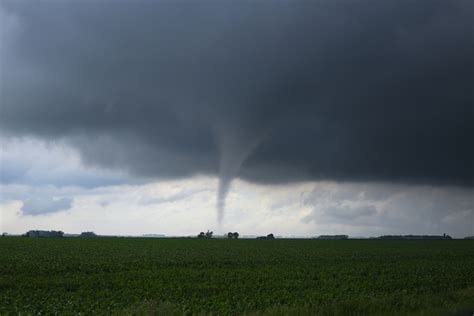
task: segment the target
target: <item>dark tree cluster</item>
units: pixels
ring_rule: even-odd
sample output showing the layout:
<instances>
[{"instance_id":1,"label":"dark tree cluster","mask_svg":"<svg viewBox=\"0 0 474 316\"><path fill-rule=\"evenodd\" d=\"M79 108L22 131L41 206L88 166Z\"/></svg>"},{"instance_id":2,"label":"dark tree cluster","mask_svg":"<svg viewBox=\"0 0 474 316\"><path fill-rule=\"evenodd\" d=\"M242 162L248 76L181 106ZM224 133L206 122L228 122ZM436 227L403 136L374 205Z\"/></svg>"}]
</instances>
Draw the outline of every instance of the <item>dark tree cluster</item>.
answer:
<instances>
[{"instance_id":1,"label":"dark tree cluster","mask_svg":"<svg viewBox=\"0 0 474 316\"><path fill-rule=\"evenodd\" d=\"M229 239L238 239L239 237L239 233L237 232L228 232L227 237Z\"/></svg>"},{"instance_id":2,"label":"dark tree cluster","mask_svg":"<svg viewBox=\"0 0 474 316\"><path fill-rule=\"evenodd\" d=\"M211 239L213 236L213 232L208 230L206 233L202 232L200 232L197 236L197 238L202 239Z\"/></svg>"},{"instance_id":3,"label":"dark tree cluster","mask_svg":"<svg viewBox=\"0 0 474 316\"><path fill-rule=\"evenodd\" d=\"M443 239L447 240L451 240L453 238L449 235L445 234L441 235L384 235L376 238L380 239L399 240L443 240Z\"/></svg>"},{"instance_id":4,"label":"dark tree cluster","mask_svg":"<svg viewBox=\"0 0 474 316\"><path fill-rule=\"evenodd\" d=\"M94 232L90 231L88 232L83 232L78 236L80 237L89 238L94 237L98 237Z\"/></svg>"}]
</instances>

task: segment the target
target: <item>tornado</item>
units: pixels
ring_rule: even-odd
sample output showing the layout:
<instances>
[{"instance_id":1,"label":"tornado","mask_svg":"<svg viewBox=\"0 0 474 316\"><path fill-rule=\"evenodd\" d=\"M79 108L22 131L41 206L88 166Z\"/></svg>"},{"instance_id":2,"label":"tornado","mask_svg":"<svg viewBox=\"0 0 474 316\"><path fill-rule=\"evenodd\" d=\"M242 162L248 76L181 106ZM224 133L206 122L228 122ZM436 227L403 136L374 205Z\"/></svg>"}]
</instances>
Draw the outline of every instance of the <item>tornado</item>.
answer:
<instances>
[{"instance_id":1,"label":"tornado","mask_svg":"<svg viewBox=\"0 0 474 316\"><path fill-rule=\"evenodd\" d=\"M219 157L219 180L218 185L216 206L217 210L217 220L220 226L222 223L224 216L226 198L231 186L233 180L237 175L242 164L248 155L246 152L246 148L245 143L242 137L231 136L227 134L228 135L222 135L219 148L220 152Z\"/></svg>"},{"instance_id":2,"label":"tornado","mask_svg":"<svg viewBox=\"0 0 474 316\"><path fill-rule=\"evenodd\" d=\"M221 225L224 217L225 207L225 203L227 194L229 191L231 183L233 179L232 177L228 177L220 175L219 180L217 196L217 201L216 205L217 211L217 220L219 225Z\"/></svg>"},{"instance_id":3,"label":"tornado","mask_svg":"<svg viewBox=\"0 0 474 316\"><path fill-rule=\"evenodd\" d=\"M234 129L228 127L225 129L221 129L219 134L217 135L219 151L219 177L216 202L217 216L218 225L221 225L223 221L226 207L226 198L230 190L233 179L238 176L239 171L242 165L245 161L255 150L262 141L266 133L260 131L244 132L236 128Z\"/></svg>"}]
</instances>

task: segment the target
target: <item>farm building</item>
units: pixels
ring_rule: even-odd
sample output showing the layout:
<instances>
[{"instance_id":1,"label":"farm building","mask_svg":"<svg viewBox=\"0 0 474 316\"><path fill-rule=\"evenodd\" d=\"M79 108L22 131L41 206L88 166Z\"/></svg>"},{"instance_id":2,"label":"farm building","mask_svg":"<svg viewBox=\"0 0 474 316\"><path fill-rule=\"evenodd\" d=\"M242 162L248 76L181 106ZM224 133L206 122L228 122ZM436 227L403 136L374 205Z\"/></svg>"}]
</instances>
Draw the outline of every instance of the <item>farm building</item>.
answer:
<instances>
[{"instance_id":1,"label":"farm building","mask_svg":"<svg viewBox=\"0 0 474 316\"><path fill-rule=\"evenodd\" d=\"M27 237L63 237L64 233L61 231L52 231L34 230L30 230L24 235Z\"/></svg>"}]
</instances>

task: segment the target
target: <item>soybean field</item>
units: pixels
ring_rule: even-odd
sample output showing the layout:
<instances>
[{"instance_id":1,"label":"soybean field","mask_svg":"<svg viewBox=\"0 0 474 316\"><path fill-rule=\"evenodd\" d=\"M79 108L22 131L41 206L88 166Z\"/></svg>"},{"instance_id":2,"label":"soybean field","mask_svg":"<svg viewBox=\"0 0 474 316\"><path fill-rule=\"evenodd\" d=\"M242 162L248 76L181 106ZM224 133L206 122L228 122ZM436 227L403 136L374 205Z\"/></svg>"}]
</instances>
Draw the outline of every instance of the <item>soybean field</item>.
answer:
<instances>
[{"instance_id":1,"label":"soybean field","mask_svg":"<svg viewBox=\"0 0 474 316\"><path fill-rule=\"evenodd\" d=\"M30 314L39 315L62 314L105 315L437 315L471 315L474 310L474 240L420 240L416 241L374 240L294 240L288 239L266 240L184 239L122 238L44 238L0 237L0 315Z\"/></svg>"}]
</instances>

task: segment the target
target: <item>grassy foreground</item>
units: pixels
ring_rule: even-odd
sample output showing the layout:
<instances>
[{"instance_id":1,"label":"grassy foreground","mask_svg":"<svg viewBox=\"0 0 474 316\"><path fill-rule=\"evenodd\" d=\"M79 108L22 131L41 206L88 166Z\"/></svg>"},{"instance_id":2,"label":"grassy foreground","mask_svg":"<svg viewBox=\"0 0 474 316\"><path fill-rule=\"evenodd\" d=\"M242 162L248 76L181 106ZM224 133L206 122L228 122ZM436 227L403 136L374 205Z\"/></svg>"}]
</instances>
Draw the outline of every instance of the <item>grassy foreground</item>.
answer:
<instances>
[{"instance_id":1,"label":"grassy foreground","mask_svg":"<svg viewBox=\"0 0 474 316\"><path fill-rule=\"evenodd\" d=\"M208 240L184 239L104 238L81 239L77 238L50 239L7 237L0 239L0 314L108 314L125 315L132 314L181 315L185 314L242 315L334 315L395 315L472 314L474 310L474 241L462 240L442 241L392 241L358 240L327 241L317 240Z\"/></svg>"}]
</instances>

